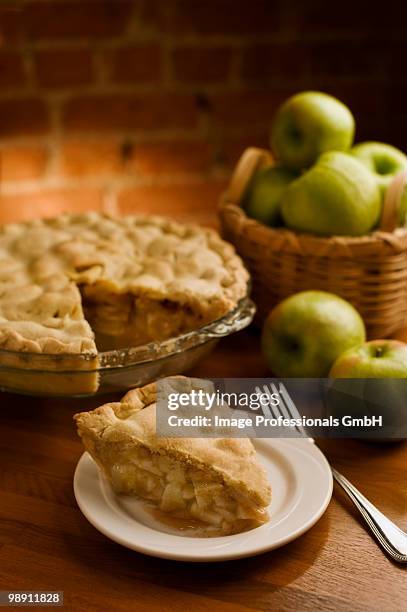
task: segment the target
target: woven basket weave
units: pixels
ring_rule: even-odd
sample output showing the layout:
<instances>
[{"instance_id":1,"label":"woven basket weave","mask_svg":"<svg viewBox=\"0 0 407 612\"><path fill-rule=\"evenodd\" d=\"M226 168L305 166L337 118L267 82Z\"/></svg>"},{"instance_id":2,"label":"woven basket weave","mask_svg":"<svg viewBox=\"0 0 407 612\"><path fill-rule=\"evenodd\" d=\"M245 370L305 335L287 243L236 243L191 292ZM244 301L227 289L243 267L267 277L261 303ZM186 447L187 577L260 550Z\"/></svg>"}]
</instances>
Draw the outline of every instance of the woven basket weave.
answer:
<instances>
[{"instance_id":1,"label":"woven basket weave","mask_svg":"<svg viewBox=\"0 0 407 612\"><path fill-rule=\"evenodd\" d=\"M247 217L240 204L250 179L258 169L272 163L271 155L263 149L250 148L245 151L237 165L229 186L220 203L220 218L223 236L234 245L246 264L252 276L253 298L258 308L257 322L262 322L272 307L288 296L301 290L318 289L335 293L350 301L358 310L364 319L369 338L387 337L407 323L407 228L394 229L397 223L397 196L407 180L405 172L396 178L387 192L379 230L363 237L318 237L307 234L299 234L284 228L271 228Z\"/></svg>"}]
</instances>

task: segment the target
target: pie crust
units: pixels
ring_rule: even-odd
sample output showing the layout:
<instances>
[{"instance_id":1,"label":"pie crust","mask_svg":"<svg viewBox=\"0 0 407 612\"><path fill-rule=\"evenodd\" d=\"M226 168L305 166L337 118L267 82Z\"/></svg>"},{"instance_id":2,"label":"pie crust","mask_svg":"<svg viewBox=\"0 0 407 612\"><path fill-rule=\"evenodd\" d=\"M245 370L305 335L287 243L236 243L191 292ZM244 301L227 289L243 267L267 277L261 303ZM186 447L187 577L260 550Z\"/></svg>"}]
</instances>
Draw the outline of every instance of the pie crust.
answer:
<instances>
[{"instance_id":1,"label":"pie crust","mask_svg":"<svg viewBox=\"0 0 407 612\"><path fill-rule=\"evenodd\" d=\"M156 382L130 391L119 402L108 403L95 410L75 415L78 432L86 449L97 463L117 493L137 496L148 501L165 516L183 520L198 536L218 536L241 532L259 526L268 520L267 510L271 497L271 491L265 471L258 461L254 447L248 438L165 438L156 436L156 409L157 391Z\"/></svg>"},{"instance_id":2,"label":"pie crust","mask_svg":"<svg viewBox=\"0 0 407 612\"><path fill-rule=\"evenodd\" d=\"M93 212L83 214L5 225L0 230L0 350L35 354L31 361L4 352L0 354L0 366L40 369L41 361L35 359L35 355L50 354L61 356L54 369L94 370L97 366L97 351L141 344L154 340L163 340L197 328L224 315L246 294L248 274L232 246L222 240L215 231L190 225L184 225L165 218L150 216L129 216L117 218ZM82 381L85 392L98 389L97 375L89 373ZM87 355L88 359L73 359L79 355ZM67 389L73 383L68 377L66 381ZM0 383L7 377L7 373L2 373Z\"/></svg>"}]
</instances>

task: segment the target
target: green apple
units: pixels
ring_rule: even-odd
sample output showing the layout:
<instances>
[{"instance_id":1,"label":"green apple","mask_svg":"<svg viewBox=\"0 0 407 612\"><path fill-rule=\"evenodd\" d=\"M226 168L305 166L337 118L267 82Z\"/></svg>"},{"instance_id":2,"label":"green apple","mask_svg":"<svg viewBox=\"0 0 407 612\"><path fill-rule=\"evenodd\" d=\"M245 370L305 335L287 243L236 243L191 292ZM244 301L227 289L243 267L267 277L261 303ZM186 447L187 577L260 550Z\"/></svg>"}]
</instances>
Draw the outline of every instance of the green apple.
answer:
<instances>
[{"instance_id":1,"label":"green apple","mask_svg":"<svg viewBox=\"0 0 407 612\"><path fill-rule=\"evenodd\" d=\"M374 173L383 195L395 175L404 170L407 170L407 156L397 148L390 145L378 142L365 142L355 145L351 150L351 154L361 161L370 171Z\"/></svg>"},{"instance_id":2,"label":"green apple","mask_svg":"<svg viewBox=\"0 0 407 612\"><path fill-rule=\"evenodd\" d=\"M333 379L328 388L326 396L326 404L329 415L340 417L346 414L353 417L374 416L382 416L382 427L361 429L346 432L347 435L362 436L375 439L396 440L407 437L407 344L394 340L374 340L349 349L337 359L331 369L329 376Z\"/></svg>"},{"instance_id":3,"label":"green apple","mask_svg":"<svg viewBox=\"0 0 407 612\"><path fill-rule=\"evenodd\" d=\"M289 184L296 178L297 174L287 169L275 166L271 166L262 169L257 172L253 178L245 195L243 206L249 216L267 225L273 226L278 225L281 220L280 209L280 205L282 197Z\"/></svg>"},{"instance_id":4,"label":"green apple","mask_svg":"<svg viewBox=\"0 0 407 612\"><path fill-rule=\"evenodd\" d=\"M284 194L281 207L283 219L288 227L297 231L313 233L321 236L336 235L359 236L367 233L375 227L381 214L381 194L374 176L361 162L351 155L340 152L329 152L322 155L314 166L297 179L293 181Z\"/></svg>"},{"instance_id":5,"label":"green apple","mask_svg":"<svg viewBox=\"0 0 407 612\"><path fill-rule=\"evenodd\" d=\"M306 91L290 97L279 109L272 124L271 135L271 143L272 149L279 163L290 168L301 170L312 165L323 152L334 150L341 151L347 151L352 146L355 128L354 119L349 109L341 102L335 98L325 93L313 91Z\"/></svg>"},{"instance_id":6,"label":"green apple","mask_svg":"<svg viewBox=\"0 0 407 612\"><path fill-rule=\"evenodd\" d=\"M352 347L335 361L330 372L330 377L335 378L407 378L407 344L396 340L373 340L364 344Z\"/></svg>"},{"instance_id":7,"label":"green apple","mask_svg":"<svg viewBox=\"0 0 407 612\"><path fill-rule=\"evenodd\" d=\"M327 376L335 360L346 350L365 341L365 329L363 321L353 306L341 298L333 294L321 291L305 291L293 295L284 300L272 310L265 322L262 335L262 348L268 365L274 374L281 377L322 377Z\"/></svg>"}]
</instances>

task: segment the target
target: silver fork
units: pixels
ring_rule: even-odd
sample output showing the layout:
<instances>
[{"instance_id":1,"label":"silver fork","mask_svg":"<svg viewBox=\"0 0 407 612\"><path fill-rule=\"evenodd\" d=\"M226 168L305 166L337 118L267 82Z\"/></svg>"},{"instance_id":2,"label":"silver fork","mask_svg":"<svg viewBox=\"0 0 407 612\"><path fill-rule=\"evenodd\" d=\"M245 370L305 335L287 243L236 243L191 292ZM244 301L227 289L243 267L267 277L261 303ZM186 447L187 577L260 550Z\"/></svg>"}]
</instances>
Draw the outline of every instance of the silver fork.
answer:
<instances>
[{"instance_id":1,"label":"silver fork","mask_svg":"<svg viewBox=\"0 0 407 612\"><path fill-rule=\"evenodd\" d=\"M347 494L362 515L373 534L376 539L388 555L394 560L400 563L407 563L407 534L399 528L381 512L353 485L341 474L334 468L330 466L335 480ZM292 419L302 419L284 384L279 382L279 391L273 382L269 388L265 385L263 388L265 393L269 395L277 393L282 401L275 407L271 402L269 408L274 418L282 417ZM303 426L299 424L295 429L299 433L301 437L305 438L311 442L315 443L314 439L309 437Z\"/></svg>"}]
</instances>

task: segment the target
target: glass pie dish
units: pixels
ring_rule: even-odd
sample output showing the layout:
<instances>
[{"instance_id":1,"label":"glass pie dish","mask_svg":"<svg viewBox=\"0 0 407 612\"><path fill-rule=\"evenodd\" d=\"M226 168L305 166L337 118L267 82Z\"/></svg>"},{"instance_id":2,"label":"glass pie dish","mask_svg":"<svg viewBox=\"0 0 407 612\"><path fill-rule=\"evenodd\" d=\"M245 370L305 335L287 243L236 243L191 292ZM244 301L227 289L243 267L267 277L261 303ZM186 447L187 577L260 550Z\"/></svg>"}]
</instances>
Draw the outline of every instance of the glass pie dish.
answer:
<instances>
[{"instance_id":1,"label":"glass pie dish","mask_svg":"<svg viewBox=\"0 0 407 612\"><path fill-rule=\"evenodd\" d=\"M144 345L99 352L97 356L86 354L45 354L0 350L0 390L31 395L80 397L121 391L140 386L162 377L183 373L195 366L199 360L212 350L219 339L241 330L250 325L255 313L255 305L247 295L237 303L235 308L220 318L190 332L162 341L151 342Z\"/></svg>"}]
</instances>

